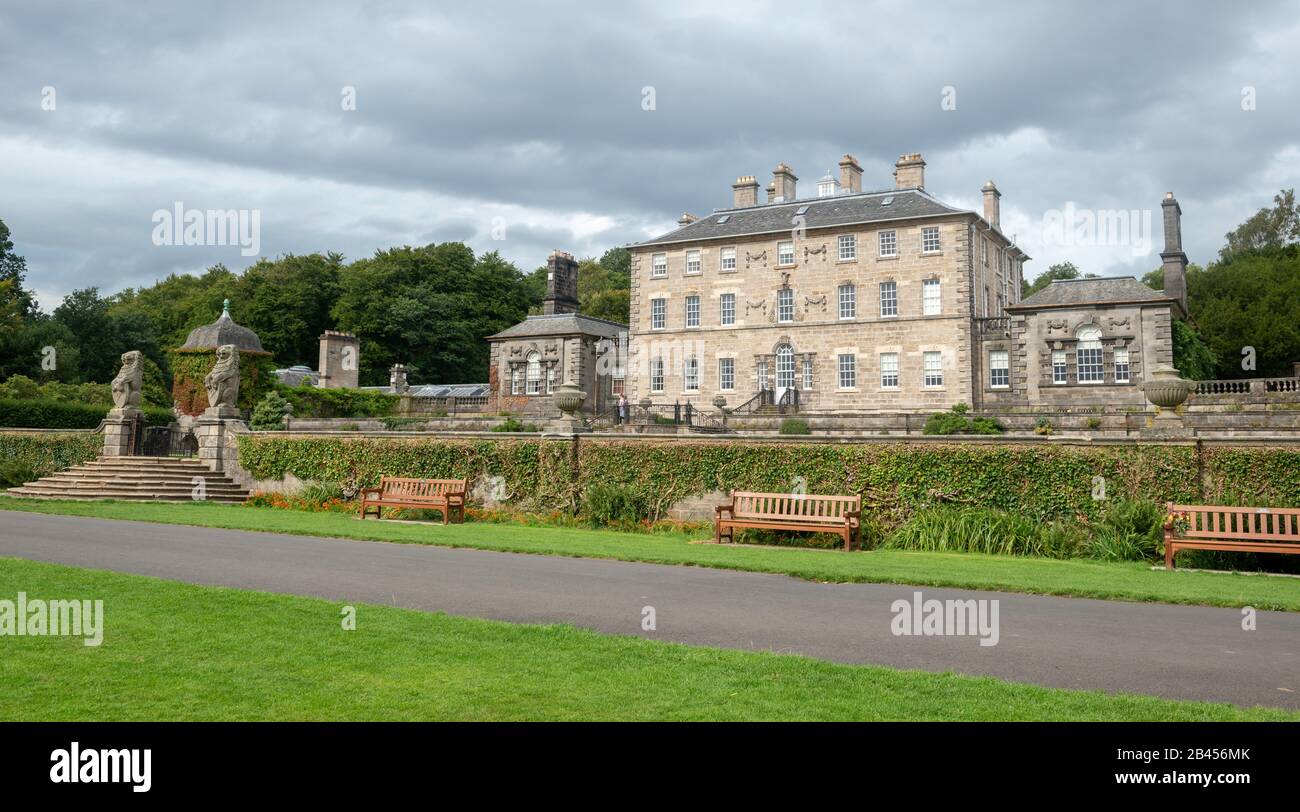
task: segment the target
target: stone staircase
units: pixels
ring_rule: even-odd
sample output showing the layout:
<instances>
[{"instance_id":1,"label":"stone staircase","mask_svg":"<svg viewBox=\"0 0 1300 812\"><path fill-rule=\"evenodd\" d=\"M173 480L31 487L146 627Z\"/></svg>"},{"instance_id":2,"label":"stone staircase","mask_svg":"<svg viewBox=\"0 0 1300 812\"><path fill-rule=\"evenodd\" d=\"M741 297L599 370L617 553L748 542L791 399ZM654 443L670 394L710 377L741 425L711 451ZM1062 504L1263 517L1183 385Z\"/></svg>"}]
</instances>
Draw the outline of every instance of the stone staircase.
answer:
<instances>
[{"instance_id":1,"label":"stone staircase","mask_svg":"<svg viewBox=\"0 0 1300 812\"><path fill-rule=\"evenodd\" d=\"M248 498L249 492L222 474L213 472L196 459L124 456L120 457L102 457L6 491L13 496L58 499L111 499L189 502L195 500L196 477L203 478L203 500L215 502L238 503Z\"/></svg>"}]
</instances>

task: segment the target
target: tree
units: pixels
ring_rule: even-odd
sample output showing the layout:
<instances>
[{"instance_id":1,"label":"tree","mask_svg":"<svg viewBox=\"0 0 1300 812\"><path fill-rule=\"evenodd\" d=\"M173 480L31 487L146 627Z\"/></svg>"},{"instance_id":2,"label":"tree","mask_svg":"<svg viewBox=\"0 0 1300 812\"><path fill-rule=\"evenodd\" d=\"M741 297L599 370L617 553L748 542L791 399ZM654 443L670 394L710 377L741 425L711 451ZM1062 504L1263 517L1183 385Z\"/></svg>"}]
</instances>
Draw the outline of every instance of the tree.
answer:
<instances>
[{"instance_id":1,"label":"tree","mask_svg":"<svg viewBox=\"0 0 1300 812\"><path fill-rule=\"evenodd\" d=\"M304 256L286 255L274 260L261 259L245 271L236 284L232 304L238 314L236 321L257 333L265 349L285 366L302 363L314 365L318 357L319 336L334 325L330 312L339 295L339 277L343 264L343 255L335 253L324 255L318 253Z\"/></svg>"},{"instance_id":2,"label":"tree","mask_svg":"<svg viewBox=\"0 0 1300 812\"><path fill-rule=\"evenodd\" d=\"M1283 248L1244 252L1206 267L1189 266L1187 275L1189 308L1217 361L1217 378L1246 378L1290 375L1291 364L1300 359L1300 322L1296 304L1300 299L1300 245L1293 244Z\"/></svg>"},{"instance_id":3,"label":"tree","mask_svg":"<svg viewBox=\"0 0 1300 812\"><path fill-rule=\"evenodd\" d=\"M587 258L579 263L579 279L578 283L579 313L623 324L628 324L630 301L630 285L629 278L599 262Z\"/></svg>"},{"instance_id":4,"label":"tree","mask_svg":"<svg viewBox=\"0 0 1300 812\"><path fill-rule=\"evenodd\" d=\"M1082 274L1072 262L1066 261L1052 265L1030 283L1022 278L1022 300L1035 293L1046 288L1051 282L1061 280L1070 280L1082 278L1100 278L1095 273Z\"/></svg>"},{"instance_id":5,"label":"tree","mask_svg":"<svg viewBox=\"0 0 1300 812\"><path fill-rule=\"evenodd\" d=\"M1300 212L1295 199L1294 189L1281 190L1274 198L1274 208L1263 208L1225 236L1226 244L1220 251L1220 261L1227 262L1246 253L1275 250L1300 241Z\"/></svg>"},{"instance_id":6,"label":"tree","mask_svg":"<svg viewBox=\"0 0 1300 812\"><path fill-rule=\"evenodd\" d=\"M0 320L6 313L15 315L20 319L31 318L37 311L37 304L31 293L24 288L26 266L24 257L14 254L10 228L0 219Z\"/></svg>"}]
</instances>

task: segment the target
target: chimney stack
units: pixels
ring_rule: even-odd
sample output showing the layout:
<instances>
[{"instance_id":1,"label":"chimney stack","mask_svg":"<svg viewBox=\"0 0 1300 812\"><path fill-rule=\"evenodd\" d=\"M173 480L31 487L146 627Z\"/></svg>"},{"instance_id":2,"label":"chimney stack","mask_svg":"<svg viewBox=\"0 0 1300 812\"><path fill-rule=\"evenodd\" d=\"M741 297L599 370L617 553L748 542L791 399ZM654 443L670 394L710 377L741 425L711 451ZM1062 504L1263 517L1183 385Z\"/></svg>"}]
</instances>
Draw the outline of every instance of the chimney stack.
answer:
<instances>
[{"instance_id":1,"label":"chimney stack","mask_svg":"<svg viewBox=\"0 0 1300 812\"><path fill-rule=\"evenodd\" d=\"M1163 265L1163 290L1166 295L1178 302L1184 317L1188 314L1186 279L1187 258L1182 249L1181 238L1181 208L1171 191L1167 193L1162 203L1163 213L1165 247L1161 254Z\"/></svg>"},{"instance_id":2,"label":"chimney stack","mask_svg":"<svg viewBox=\"0 0 1300 812\"><path fill-rule=\"evenodd\" d=\"M547 293L543 303L543 314L548 315L576 313L578 309L578 263L571 254L555 249L548 258L547 269Z\"/></svg>"},{"instance_id":3,"label":"chimney stack","mask_svg":"<svg viewBox=\"0 0 1300 812\"><path fill-rule=\"evenodd\" d=\"M846 153L839 162L840 174L839 186L847 193L856 193L861 192L861 180L863 172L862 168L855 157Z\"/></svg>"},{"instance_id":4,"label":"chimney stack","mask_svg":"<svg viewBox=\"0 0 1300 812\"><path fill-rule=\"evenodd\" d=\"M924 168L926 164L919 153L903 154L896 163L896 168L894 173L895 181L895 188L901 189L906 188L924 189Z\"/></svg>"},{"instance_id":5,"label":"chimney stack","mask_svg":"<svg viewBox=\"0 0 1300 812\"><path fill-rule=\"evenodd\" d=\"M677 222L680 227L684 227L696 222L699 218L688 212L684 212Z\"/></svg>"},{"instance_id":6,"label":"chimney stack","mask_svg":"<svg viewBox=\"0 0 1300 812\"><path fill-rule=\"evenodd\" d=\"M770 204L774 202L776 195L776 187L774 183L770 183L765 187L766 197L766 202Z\"/></svg>"},{"instance_id":7,"label":"chimney stack","mask_svg":"<svg viewBox=\"0 0 1300 812\"><path fill-rule=\"evenodd\" d=\"M758 193L759 185L754 176L740 176L732 186L733 192L733 207L738 208L757 206L758 202Z\"/></svg>"},{"instance_id":8,"label":"chimney stack","mask_svg":"<svg viewBox=\"0 0 1300 812\"><path fill-rule=\"evenodd\" d=\"M773 186L775 190L775 199L785 202L796 200L796 190L797 178L791 168L782 161L775 168L773 174Z\"/></svg>"},{"instance_id":9,"label":"chimney stack","mask_svg":"<svg viewBox=\"0 0 1300 812\"><path fill-rule=\"evenodd\" d=\"M1000 230L1000 193L993 181L989 180L982 187L983 197L984 219L995 229Z\"/></svg>"},{"instance_id":10,"label":"chimney stack","mask_svg":"<svg viewBox=\"0 0 1300 812\"><path fill-rule=\"evenodd\" d=\"M319 338L319 374L317 386L324 389L359 388L359 339L355 334L327 329Z\"/></svg>"}]
</instances>

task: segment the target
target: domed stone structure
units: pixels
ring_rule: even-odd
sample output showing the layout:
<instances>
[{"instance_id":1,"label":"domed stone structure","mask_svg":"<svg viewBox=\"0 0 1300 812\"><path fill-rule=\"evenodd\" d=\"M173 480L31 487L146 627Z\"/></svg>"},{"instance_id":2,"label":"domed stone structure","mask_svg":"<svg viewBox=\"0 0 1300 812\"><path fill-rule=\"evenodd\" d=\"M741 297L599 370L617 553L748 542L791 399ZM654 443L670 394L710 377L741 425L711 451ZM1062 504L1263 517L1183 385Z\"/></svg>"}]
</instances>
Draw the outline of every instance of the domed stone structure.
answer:
<instances>
[{"instance_id":1,"label":"domed stone structure","mask_svg":"<svg viewBox=\"0 0 1300 812\"><path fill-rule=\"evenodd\" d=\"M183 350L199 350L214 349L227 345L232 345L242 352L265 352L258 336L255 332L234 322L229 312L229 298L223 301L223 311L220 317L211 324L196 328L190 332L185 343L179 348Z\"/></svg>"},{"instance_id":2,"label":"domed stone structure","mask_svg":"<svg viewBox=\"0 0 1300 812\"><path fill-rule=\"evenodd\" d=\"M185 343L170 353L173 376L173 398L179 411L183 414L194 416L201 414L209 406L203 380L217 361L217 351L219 347L231 345L237 349L239 357L239 408L250 412L257 400L272 385L274 365L255 332L236 323L230 316L228 299L223 302L223 311L215 322L196 328L190 332Z\"/></svg>"}]
</instances>

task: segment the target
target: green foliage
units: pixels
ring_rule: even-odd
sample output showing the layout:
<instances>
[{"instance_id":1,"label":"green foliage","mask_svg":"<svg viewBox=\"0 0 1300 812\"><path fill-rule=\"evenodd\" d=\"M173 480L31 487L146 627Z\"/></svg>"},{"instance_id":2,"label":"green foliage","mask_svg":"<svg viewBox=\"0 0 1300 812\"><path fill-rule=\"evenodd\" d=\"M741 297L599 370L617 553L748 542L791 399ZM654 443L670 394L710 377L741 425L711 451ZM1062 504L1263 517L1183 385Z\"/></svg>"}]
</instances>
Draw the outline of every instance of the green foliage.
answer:
<instances>
[{"instance_id":1,"label":"green foliage","mask_svg":"<svg viewBox=\"0 0 1300 812\"><path fill-rule=\"evenodd\" d=\"M952 411L932 414L923 426L923 434L930 435L979 434L985 435L1002 434L1004 429L996 419L985 417L976 417L970 420L964 416L969 407L963 403L953 405Z\"/></svg>"},{"instance_id":2,"label":"green foliage","mask_svg":"<svg viewBox=\"0 0 1300 812\"><path fill-rule=\"evenodd\" d=\"M1126 561L1155 560L1159 555L1163 534L1162 524L1165 514L1161 506L1149 500L1118 499L1107 503L1099 523L1095 526L1087 550L1088 557L1105 560Z\"/></svg>"},{"instance_id":3,"label":"green foliage","mask_svg":"<svg viewBox=\"0 0 1300 812\"><path fill-rule=\"evenodd\" d=\"M490 429L494 432L539 432L539 427L533 424L524 423L514 417L508 417L502 423Z\"/></svg>"},{"instance_id":4,"label":"green foliage","mask_svg":"<svg viewBox=\"0 0 1300 812\"><path fill-rule=\"evenodd\" d=\"M1274 208L1261 208L1258 212L1225 236L1226 243L1220 252L1220 260L1226 262L1253 253L1275 251L1300 241L1300 207L1296 203L1294 189L1280 191L1274 198Z\"/></svg>"},{"instance_id":5,"label":"green foliage","mask_svg":"<svg viewBox=\"0 0 1300 812\"><path fill-rule=\"evenodd\" d=\"M294 418L369 418L389 416L393 413L399 401L398 396L358 389L325 389L309 386L288 387L278 384L275 391L292 405Z\"/></svg>"},{"instance_id":6,"label":"green foliage","mask_svg":"<svg viewBox=\"0 0 1300 812\"><path fill-rule=\"evenodd\" d=\"M1182 377L1193 380L1211 380L1217 375L1218 358L1197 330L1183 319L1172 319L1172 336L1174 365L1179 371Z\"/></svg>"},{"instance_id":7,"label":"green foliage","mask_svg":"<svg viewBox=\"0 0 1300 812\"><path fill-rule=\"evenodd\" d=\"M6 466L14 466L9 475L14 476L25 475L29 471L35 475L24 482L95 459L102 450L103 439L100 435L88 432L63 433L9 432L0 431L0 459L5 461Z\"/></svg>"},{"instance_id":8,"label":"green foliage","mask_svg":"<svg viewBox=\"0 0 1300 812\"><path fill-rule=\"evenodd\" d=\"M105 417L112 404L101 404L69 402L38 398L17 400L0 400L0 427L13 428L85 429L95 429ZM174 418L172 412L154 407L146 407L142 410L148 425L168 425Z\"/></svg>"},{"instance_id":9,"label":"green foliage","mask_svg":"<svg viewBox=\"0 0 1300 812\"><path fill-rule=\"evenodd\" d=\"M173 377L173 400L184 414L197 415L209 406L204 380L216 362L216 350L207 349L203 350L174 350L170 354ZM243 411L250 412L267 392L275 388L274 363L267 355L241 351L239 361L240 383L237 405Z\"/></svg>"},{"instance_id":10,"label":"green foliage","mask_svg":"<svg viewBox=\"0 0 1300 812\"><path fill-rule=\"evenodd\" d=\"M17 460L5 460L0 463L0 490L12 487L17 487L40 478L50 472L38 472L31 463Z\"/></svg>"},{"instance_id":11,"label":"green foliage","mask_svg":"<svg viewBox=\"0 0 1300 812\"><path fill-rule=\"evenodd\" d=\"M1290 364L1300 357L1300 320L1296 316L1296 302L1300 300L1300 245L1291 245L1280 249L1244 253L1202 269L1190 265L1188 271L1189 307L1212 354L1217 360L1216 378L1276 377L1290 375ZM1244 347L1254 347L1256 370L1242 369Z\"/></svg>"},{"instance_id":12,"label":"green foliage","mask_svg":"<svg viewBox=\"0 0 1300 812\"><path fill-rule=\"evenodd\" d=\"M650 516L651 506L643 493L626 485L596 484L583 491L580 513L592 526L622 527L647 521Z\"/></svg>"},{"instance_id":13,"label":"green foliage","mask_svg":"<svg viewBox=\"0 0 1300 812\"><path fill-rule=\"evenodd\" d=\"M1102 426L1102 420L1097 417L1089 417L1086 422L1086 427L1090 430L1099 430Z\"/></svg>"},{"instance_id":14,"label":"green foliage","mask_svg":"<svg viewBox=\"0 0 1300 812\"><path fill-rule=\"evenodd\" d=\"M1038 525L1029 518L1004 511L984 508L959 508L946 506L921 511L887 537L884 545L889 548L941 552L969 552L1010 555L1041 555Z\"/></svg>"},{"instance_id":15,"label":"green foliage","mask_svg":"<svg viewBox=\"0 0 1300 812\"><path fill-rule=\"evenodd\" d=\"M1035 421L1034 432L1037 435L1046 436L1054 433L1055 429L1053 422L1048 418L1044 416L1039 418Z\"/></svg>"},{"instance_id":16,"label":"green foliage","mask_svg":"<svg viewBox=\"0 0 1300 812\"><path fill-rule=\"evenodd\" d=\"M1083 278L1099 278L1097 274L1090 273L1082 274L1072 262L1068 261L1051 265L1047 270L1036 277L1031 283L1023 278L1021 282L1022 299L1048 287L1054 281L1062 281Z\"/></svg>"},{"instance_id":17,"label":"green foliage","mask_svg":"<svg viewBox=\"0 0 1300 812\"><path fill-rule=\"evenodd\" d=\"M283 417L291 412L291 405L274 390L266 394L254 409L250 422L250 427L254 430L283 430Z\"/></svg>"},{"instance_id":18,"label":"green foliage","mask_svg":"<svg viewBox=\"0 0 1300 812\"><path fill-rule=\"evenodd\" d=\"M22 375L15 375L0 383L0 399L45 399L62 402L113 405L111 385L107 383L65 383L54 379L40 383ZM168 410L171 405L170 393L160 383L161 370L147 358L143 360L145 366L144 389L142 395L142 405Z\"/></svg>"},{"instance_id":19,"label":"green foliage","mask_svg":"<svg viewBox=\"0 0 1300 812\"><path fill-rule=\"evenodd\" d=\"M811 435L811 429L807 420L799 418L787 418L782 421L779 430L779 434L784 435Z\"/></svg>"}]
</instances>

